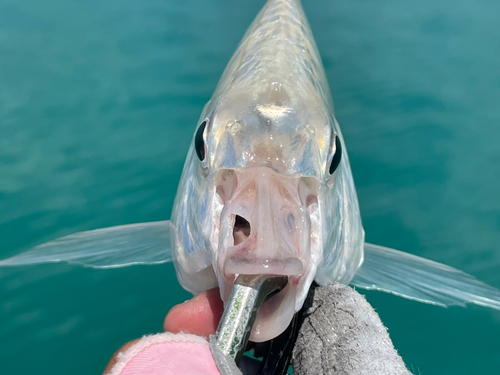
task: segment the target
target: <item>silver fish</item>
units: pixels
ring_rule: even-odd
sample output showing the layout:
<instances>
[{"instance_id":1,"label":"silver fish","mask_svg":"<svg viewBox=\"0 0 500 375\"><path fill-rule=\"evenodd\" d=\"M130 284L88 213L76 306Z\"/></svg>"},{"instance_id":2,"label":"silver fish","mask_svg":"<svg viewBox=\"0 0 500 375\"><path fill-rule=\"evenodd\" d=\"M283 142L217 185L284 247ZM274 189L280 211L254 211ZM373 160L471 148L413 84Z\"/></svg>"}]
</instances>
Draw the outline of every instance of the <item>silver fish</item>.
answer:
<instances>
[{"instance_id":1,"label":"silver fish","mask_svg":"<svg viewBox=\"0 0 500 375\"><path fill-rule=\"evenodd\" d=\"M219 285L222 299L226 300L235 278L238 274L276 274L290 277L287 287L264 303L260 310L250 340L258 342L274 338L287 327L294 313L301 308L313 279L321 285L337 282L389 292L411 299L443 306L470 303L500 309L500 291L456 269L399 251L365 243L357 197L346 147L334 113L327 80L309 25L298 0L269 0L251 25L225 70L212 97L203 110L185 163L170 221L127 225L79 233L55 240L0 262L4 266L64 261L99 268L121 267L136 264L155 264L174 261L178 278L183 287L194 294Z\"/></svg>"}]
</instances>

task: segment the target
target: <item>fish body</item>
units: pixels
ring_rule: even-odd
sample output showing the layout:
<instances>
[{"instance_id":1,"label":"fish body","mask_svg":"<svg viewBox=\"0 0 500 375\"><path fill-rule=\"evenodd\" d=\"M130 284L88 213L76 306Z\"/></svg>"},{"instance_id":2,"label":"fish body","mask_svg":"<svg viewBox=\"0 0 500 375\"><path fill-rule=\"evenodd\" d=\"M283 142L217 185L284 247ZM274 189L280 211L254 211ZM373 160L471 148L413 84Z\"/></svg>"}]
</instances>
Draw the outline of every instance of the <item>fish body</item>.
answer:
<instances>
[{"instance_id":1,"label":"fish body","mask_svg":"<svg viewBox=\"0 0 500 375\"><path fill-rule=\"evenodd\" d=\"M208 286L221 286L221 296L226 299L236 273L263 273L288 274L293 281L286 291L273 298L280 301L280 313L268 315L265 320L262 311L254 327L252 339L262 341L275 335L276 321L283 322L277 330L285 329L293 315L302 305L313 278L320 284L336 282L349 283L362 261L364 236L352 174L340 129L334 117L331 97L321 60L302 8L297 1L272 0L267 3L251 25L226 68L211 99L204 109L186 160L171 218L175 231L174 260L179 278L184 287L194 293L205 290ZM243 242L235 245L234 231L236 215L248 222L250 232ZM336 152L341 162L332 174L329 169ZM195 147L202 147L203 158Z\"/></svg>"},{"instance_id":2,"label":"fish body","mask_svg":"<svg viewBox=\"0 0 500 375\"><path fill-rule=\"evenodd\" d=\"M187 156L170 220L113 227L78 233L52 241L0 262L0 267L63 261L99 268L121 267L137 264L157 264L174 260L179 281L187 290L196 293L218 286L225 301L235 278L238 274L275 274L288 276L288 285L262 305L251 335L252 341L265 341L278 335L287 327L294 313L300 309L313 280L322 285L338 282L387 292L423 302L444 306L472 303L500 310L500 291L454 268L399 251L365 243L358 202L346 148L339 126L335 119L331 97L321 60L306 18L298 0L269 0L249 28L225 70L211 98L201 113Z\"/></svg>"}]
</instances>

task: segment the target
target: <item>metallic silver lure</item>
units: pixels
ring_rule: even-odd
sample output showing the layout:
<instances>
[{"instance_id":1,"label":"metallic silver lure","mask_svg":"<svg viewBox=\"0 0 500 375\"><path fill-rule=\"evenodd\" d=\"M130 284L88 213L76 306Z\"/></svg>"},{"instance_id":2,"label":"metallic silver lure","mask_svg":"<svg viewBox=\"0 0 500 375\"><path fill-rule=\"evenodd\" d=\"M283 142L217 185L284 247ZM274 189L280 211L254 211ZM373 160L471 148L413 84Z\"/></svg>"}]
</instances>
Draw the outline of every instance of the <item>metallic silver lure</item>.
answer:
<instances>
[{"instance_id":1,"label":"metallic silver lure","mask_svg":"<svg viewBox=\"0 0 500 375\"><path fill-rule=\"evenodd\" d=\"M251 25L225 70L211 99L202 111L184 167L170 221L128 225L78 233L52 241L0 262L0 266L7 266L64 261L99 268L121 267L136 264L157 264L174 260L178 278L183 287L194 293L218 286L225 302L237 275L282 275L289 278L286 287L263 303L251 333L251 341L265 341L279 335L302 305L313 280L322 285L336 282L389 292L412 299L443 306L470 303L500 309L500 291L456 269L399 251L365 243L357 197L346 149L339 126L334 117L333 106L322 63L306 18L298 0L269 0Z\"/></svg>"}]
</instances>

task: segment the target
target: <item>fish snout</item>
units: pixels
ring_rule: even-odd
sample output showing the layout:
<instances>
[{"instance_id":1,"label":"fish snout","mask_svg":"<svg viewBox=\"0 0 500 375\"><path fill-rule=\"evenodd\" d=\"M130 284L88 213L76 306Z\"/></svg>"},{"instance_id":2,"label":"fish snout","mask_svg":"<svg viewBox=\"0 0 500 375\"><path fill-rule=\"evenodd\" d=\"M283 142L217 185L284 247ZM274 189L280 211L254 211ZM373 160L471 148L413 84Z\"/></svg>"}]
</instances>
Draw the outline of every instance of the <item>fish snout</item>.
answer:
<instances>
[{"instance_id":1,"label":"fish snout","mask_svg":"<svg viewBox=\"0 0 500 375\"><path fill-rule=\"evenodd\" d=\"M281 275L289 277L285 288L267 299L260 308L250 339L256 342L265 341L281 333L288 325L295 312L302 304L315 269L314 259L311 257L312 231L315 214L314 208L317 204L317 185L314 180L300 176L284 175L266 167L241 170L225 171L220 173L216 181L216 191L223 207L220 215L219 239L214 266L219 283L222 299L226 302L237 275Z\"/></svg>"},{"instance_id":2,"label":"fish snout","mask_svg":"<svg viewBox=\"0 0 500 375\"><path fill-rule=\"evenodd\" d=\"M309 212L303 203L301 183L301 179L293 176L285 176L266 168L254 168L241 173L237 171L225 171L218 176L217 192L225 206L222 213L218 260L220 272L229 279L240 274L270 274L290 276L300 276L307 267L309 259L311 225Z\"/></svg>"}]
</instances>

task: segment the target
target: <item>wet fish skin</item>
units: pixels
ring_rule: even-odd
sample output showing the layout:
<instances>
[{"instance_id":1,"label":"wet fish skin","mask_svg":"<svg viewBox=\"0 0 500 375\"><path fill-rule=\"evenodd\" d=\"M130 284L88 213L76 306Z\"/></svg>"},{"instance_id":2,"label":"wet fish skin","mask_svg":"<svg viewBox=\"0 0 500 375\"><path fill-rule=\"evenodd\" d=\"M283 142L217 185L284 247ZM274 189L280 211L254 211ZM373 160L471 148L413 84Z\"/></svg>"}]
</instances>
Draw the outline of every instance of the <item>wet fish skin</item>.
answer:
<instances>
[{"instance_id":1,"label":"wet fish skin","mask_svg":"<svg viewBox=\"0 0 500 375\"><path fill-rule=\"evenodd\" d=\"M258 317L251 339L262 341L273 337L285 329L293 315L302 305L314 277L320 283L349 282L362 261L364 236L352 174L339 126L335 120L330 92L319 54L306 18L299 2L295 0L269 0L249 28L225 70L210 101L205 107L198 123L203 127L203 161L196 151L196 136L188 153L171 218L175 231L174 256L178 277L185 288L195 293L205 290L207 286L220 286L223 299L227 298L232 280L231 275L225 275L224 268L233 248L232 235L235 215L242 216L250 223L252 234L263 242L276 244L262 249L257 244L233 251L244 251L249 264L286 259L300 259L304 271L294 279L295 285L280 294L280 311L267 317ZM295 229L302 232L294 251L280 251L286 230L282 229L285 218L279 215L283 206L295 208L294 220L303 224ZM332 176L328 171L335 151L342 153L339 166ZM239 189L252 189L253 199L244 199ZM254 205L267 213L256 213L240 207ZM238 272L258 272L258 266L242 268ZM336 149L336 136L342 144L341 150ZM283 190L292 198L284 197Z\"/></svg>"}]
</instances>

